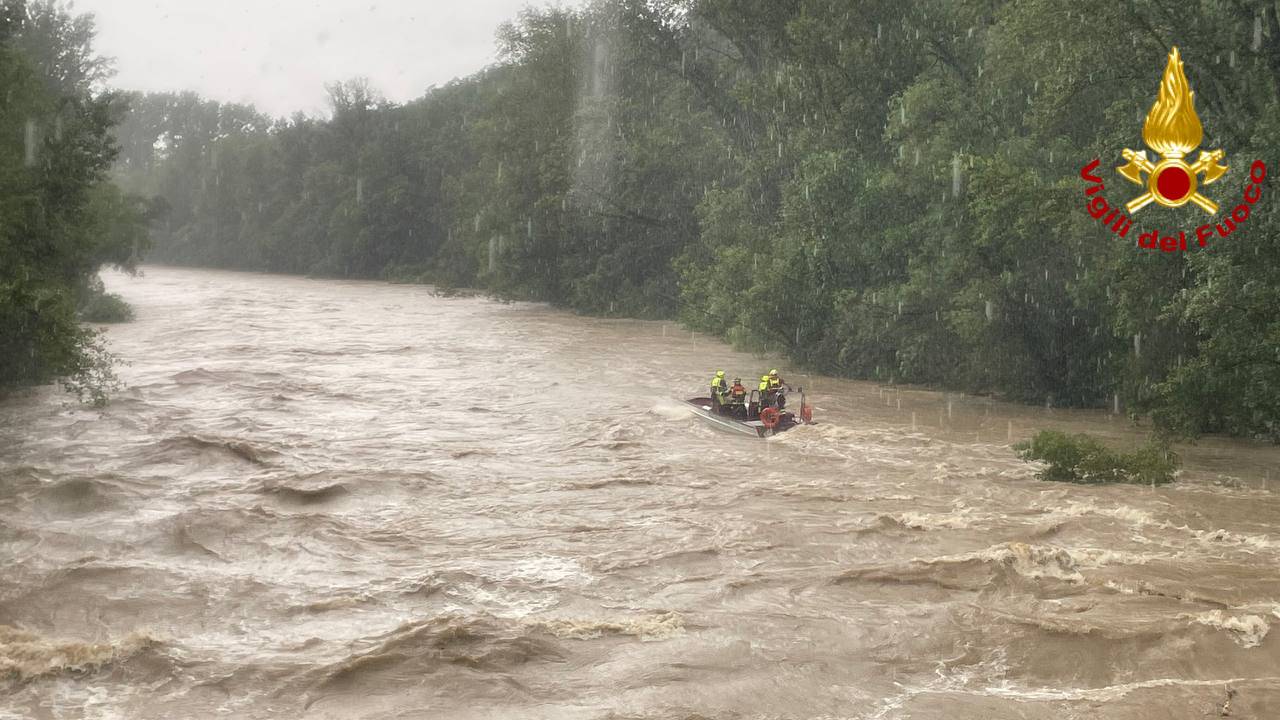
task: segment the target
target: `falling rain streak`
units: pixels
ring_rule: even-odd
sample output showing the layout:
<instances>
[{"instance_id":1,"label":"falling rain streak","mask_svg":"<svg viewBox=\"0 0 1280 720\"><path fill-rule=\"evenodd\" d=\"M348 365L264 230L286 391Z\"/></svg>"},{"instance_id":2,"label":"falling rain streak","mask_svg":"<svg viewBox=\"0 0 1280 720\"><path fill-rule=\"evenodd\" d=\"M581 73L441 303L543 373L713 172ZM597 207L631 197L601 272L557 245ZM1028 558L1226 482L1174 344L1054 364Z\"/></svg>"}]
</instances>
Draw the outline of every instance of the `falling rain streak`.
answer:
<instances>
[{"instance_id":1,"label":"falling rain streak","mask_svg":"<svg viewBox=\"0 0 1280 720\"><path fill-rule=\"evenodd\" d=\"M24 132L24 166L31 167L35 165L37 154L37 125L34 120L30 119L25 121Z\"/></svg>"}]
</instances>

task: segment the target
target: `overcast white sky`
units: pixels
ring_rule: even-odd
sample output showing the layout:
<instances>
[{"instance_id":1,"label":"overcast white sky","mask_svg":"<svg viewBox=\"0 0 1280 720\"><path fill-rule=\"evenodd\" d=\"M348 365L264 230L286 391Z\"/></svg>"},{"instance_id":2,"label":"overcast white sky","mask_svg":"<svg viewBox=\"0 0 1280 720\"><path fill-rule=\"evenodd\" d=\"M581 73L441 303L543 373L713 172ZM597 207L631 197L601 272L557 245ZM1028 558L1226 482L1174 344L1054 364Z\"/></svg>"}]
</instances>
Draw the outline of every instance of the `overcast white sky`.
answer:
<instances>
[{"instance_id":1,"label":"overcast white sky","mask_svg":"<svg viewBox=\"0 0 1280 720\"><path fill-rule=\"evenodd\" d=\"M122 89L152 91L190 89L212 99L252 103L272 116L284 116L300 110L313 114L326 113L324 83L364 75L389 99L400 103L420 96L429 85L442 85L456 77L472 73L495 60L495 31L501 22L514 18L525 5L580 6L581 0L401 0L167 0L74 0L73 11L94 13L98 22L97 52L116 59L113 85Z\"/></svg>"}]
</instances>

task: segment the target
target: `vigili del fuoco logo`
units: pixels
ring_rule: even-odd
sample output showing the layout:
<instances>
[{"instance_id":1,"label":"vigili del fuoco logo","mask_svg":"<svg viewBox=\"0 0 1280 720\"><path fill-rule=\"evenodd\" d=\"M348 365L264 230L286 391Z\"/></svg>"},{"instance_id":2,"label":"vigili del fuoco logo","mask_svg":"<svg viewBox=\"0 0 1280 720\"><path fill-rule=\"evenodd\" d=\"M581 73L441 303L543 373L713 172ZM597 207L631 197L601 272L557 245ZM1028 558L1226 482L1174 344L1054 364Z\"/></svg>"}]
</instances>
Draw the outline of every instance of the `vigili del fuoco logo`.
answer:
<instances>
[{"instance_id":1,"label":"vigili del fuoco logo","mask_svg":"<svg viewBox=\"0 0 1280 720\"><path fill-rule=\"evenodd\" d=\"M1219 204L1201 192L1202 187L1211 185L1230 170L1223 163L1226 154L1223 149L1201 150L1195 162L1188 163L1186 158L1199 147L1203 139L1203 128L1194 107L1195 94L1190 88L1178 49L1174 47L1170 52L1156 102L1146 116L1142 133L1144 144L1159 157L1154 163L1144 150L1123 149L1122 155L1128 164L1115 168L1120 176L1145 190L1125 204L1128 216L1117 206L1111 205L1100 193L1106 187L1095 173L1101 160L1095 159L1081 170L1081 178L1089 184L1085 191L1087 212L1119 237L1127 237L1133 223L1130 217L1152 203L1168 208L1176 208L1191 203L1212 217L1219 212ZM1267 167L1261 160L1255 160L1249 168L1249 181L1243 193L1243 201L1217 219L1194 229L1195 242L1203 249L1214 235L1224 239L1246 222L1253 206L1260 198ZM1139 234L1138 247L1169 252L1188 250L1187 231L1178 231L1176 237L1152 230Z\"/></svg>"}]
</instances>

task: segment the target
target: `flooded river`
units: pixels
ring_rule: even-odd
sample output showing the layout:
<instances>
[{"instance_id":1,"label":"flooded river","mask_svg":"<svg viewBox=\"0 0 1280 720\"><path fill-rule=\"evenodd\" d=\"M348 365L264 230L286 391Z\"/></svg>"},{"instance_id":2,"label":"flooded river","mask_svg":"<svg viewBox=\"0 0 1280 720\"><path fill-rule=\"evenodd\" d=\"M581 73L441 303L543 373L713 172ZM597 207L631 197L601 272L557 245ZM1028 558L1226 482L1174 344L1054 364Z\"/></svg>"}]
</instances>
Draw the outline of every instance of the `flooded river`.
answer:
<instances>
[{"instance_id":1,"label":"flooded river","mask_svg":"<svg viewBox=\"0 0 1280 720\"><path fill-rule=\"evenodd\" d=\"M818 423L765 442L727 434L688 414L671 398L699 393L715 368L758 378L766 362L663 323L585 319L536 305L433 296L430 288L154 267L140 277L110 276L107 285L135 305L138 320L107 330L126 386L104 410L85 408L49 388L0 403L0 718L905 718L1280 718L1280 478L1276 450L1216 439L1184 450L1185 471L1173 487L1090 487L1043 483L1008 448L1041 427L1095 432L1125 443L1143 437L1121 416L1005 405L982 399L782 373L811 392Z\"/></svg>"}]
</instances>

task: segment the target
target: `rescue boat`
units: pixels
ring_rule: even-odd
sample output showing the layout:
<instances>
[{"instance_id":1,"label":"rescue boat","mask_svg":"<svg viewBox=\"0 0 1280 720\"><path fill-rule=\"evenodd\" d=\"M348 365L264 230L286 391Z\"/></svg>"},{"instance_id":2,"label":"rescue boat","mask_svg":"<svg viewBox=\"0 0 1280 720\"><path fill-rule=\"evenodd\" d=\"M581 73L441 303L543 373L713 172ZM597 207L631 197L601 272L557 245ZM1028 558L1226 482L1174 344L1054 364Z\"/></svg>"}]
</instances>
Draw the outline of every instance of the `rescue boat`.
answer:
<instances>
[{"instance_id":1,"label":"rescue boat","mask_svg":"<svg viewBox=\"0 0 1280 720\"><path fill-rule=\"evenodd\" d=\"M760 391L753 391L745 404L722 406L718 413L710 397L699 397L683 400L695 414L722 429L761 438L766 438L804 424L812 424L812 406L807 404L803 390L799 388L795 392L799 397L799 411L769 407L760 409Z\"/></svg>"}]
</instances>

